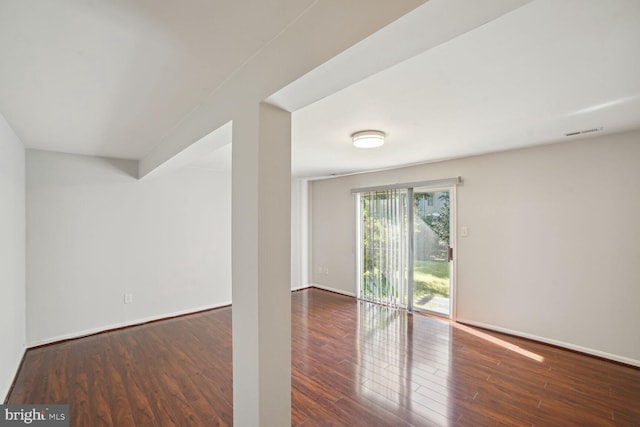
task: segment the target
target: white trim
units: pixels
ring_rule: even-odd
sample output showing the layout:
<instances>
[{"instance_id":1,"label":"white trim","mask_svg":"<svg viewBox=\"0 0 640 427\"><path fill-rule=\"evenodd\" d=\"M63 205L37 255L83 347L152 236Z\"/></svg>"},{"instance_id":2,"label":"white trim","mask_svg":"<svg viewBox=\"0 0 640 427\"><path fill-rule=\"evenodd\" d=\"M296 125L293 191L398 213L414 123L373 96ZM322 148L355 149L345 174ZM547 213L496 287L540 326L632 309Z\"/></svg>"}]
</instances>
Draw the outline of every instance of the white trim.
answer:
<instances>
[{"instance_id":1,"label":"white trim","mask_svg":"<svg viewBox=\"0 0 640 427\"><path fill-rule=\"evenodd\" d=\"M217 304L209 305L172 312L124 322L113 324L57 336L32 342L27 345L27 349L39 346L58 342L66 340L80 338L111 330L127 327L141 325L152 321L168 319L179 316L222 307L231 305L231 302L227 302Z\"/></svg>"},{"instance_id":2,"label":"white trim","mask_svg":"<svg viewBox=\"0 0 640 427\"><path fill-rule=\"evenodd\" d=\"M525 338L544 343L549 344L568 349L614 361L623 363L629 365L640 367L640 360L630 358L585 347L565 342L539 336L492 325L465 319L458 319L457 322L468 325L482 328L515 336Z\"/></svg>"},{"instance_id":3,"label":"white trim","mask_svg":"<svg viewBox=\"0 0 640 427\"><path fill-rule=\"evenodd\" d=\"M356 293L333 288L328 286L316 284L314 283L309 286L309 287L313 287L324 290L329 291L340 294L357 298Z\"/></svg>"}]
</instances>

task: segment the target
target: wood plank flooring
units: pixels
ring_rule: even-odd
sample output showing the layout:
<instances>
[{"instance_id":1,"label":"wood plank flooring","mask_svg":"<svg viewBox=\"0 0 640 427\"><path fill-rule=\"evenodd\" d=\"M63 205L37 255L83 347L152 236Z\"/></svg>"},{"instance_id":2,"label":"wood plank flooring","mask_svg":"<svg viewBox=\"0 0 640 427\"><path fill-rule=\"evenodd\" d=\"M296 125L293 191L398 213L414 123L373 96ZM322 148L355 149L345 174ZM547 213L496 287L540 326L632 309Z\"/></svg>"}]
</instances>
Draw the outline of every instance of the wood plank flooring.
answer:
<instances>
[{"instance_id":1,"label":"wood plank flooring","mask_svg":"<svg viewBox=\"0 0 640 427\"><path fill-rule=\"evenodd\" d=\"M381 307L315 288L292 293L292 425L300 426L640 426L640 370L522 339L453 324L434 318ZM71 426L211 426L232 424L232 387L231 308L224 308L28 350L8 403L70 403Z\"/></svg>"}]
</instances>

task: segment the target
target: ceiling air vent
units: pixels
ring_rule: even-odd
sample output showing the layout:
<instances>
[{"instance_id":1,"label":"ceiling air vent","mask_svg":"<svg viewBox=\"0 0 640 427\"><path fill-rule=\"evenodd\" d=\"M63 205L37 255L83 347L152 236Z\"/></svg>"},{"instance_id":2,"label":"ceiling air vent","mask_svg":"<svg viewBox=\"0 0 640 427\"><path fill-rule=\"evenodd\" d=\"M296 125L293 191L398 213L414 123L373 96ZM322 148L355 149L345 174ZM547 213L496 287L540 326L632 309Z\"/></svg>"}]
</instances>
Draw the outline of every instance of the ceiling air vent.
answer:
<instances>
[{"instance_id":1,"label":"ceiling air vent","mask_svg":"<svg viewBox=\"0 0 640 427\"><path fill-rule=\"evenodd\" d=\"M567 133L564 135L568 137L570 136L574 136L578 135L591 133L595 132L599 132L603 130L603 127L598 127L600 128L595 128L584 130Z\"/></svg>"}]
</instances>

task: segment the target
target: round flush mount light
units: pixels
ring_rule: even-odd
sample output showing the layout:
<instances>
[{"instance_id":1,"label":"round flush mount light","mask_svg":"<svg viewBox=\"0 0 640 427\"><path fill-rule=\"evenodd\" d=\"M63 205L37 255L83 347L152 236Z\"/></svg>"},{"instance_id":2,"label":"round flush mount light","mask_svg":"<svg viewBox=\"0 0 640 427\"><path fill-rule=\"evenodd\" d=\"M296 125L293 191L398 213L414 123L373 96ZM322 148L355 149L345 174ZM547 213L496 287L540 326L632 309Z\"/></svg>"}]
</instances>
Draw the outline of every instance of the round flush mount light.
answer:
<instances>
[{"instance_id":1,"label":"round flush mount light","mask_svg":"<svg viewBox=\"0 0 640 427\"><path fill-rule=\"evenodd\" d=\"M354 146L358 148L375 148L384 145L385 133L380 131L374 130L366 130L353 133L351 136Z\"/></svg>"}]
</instances>

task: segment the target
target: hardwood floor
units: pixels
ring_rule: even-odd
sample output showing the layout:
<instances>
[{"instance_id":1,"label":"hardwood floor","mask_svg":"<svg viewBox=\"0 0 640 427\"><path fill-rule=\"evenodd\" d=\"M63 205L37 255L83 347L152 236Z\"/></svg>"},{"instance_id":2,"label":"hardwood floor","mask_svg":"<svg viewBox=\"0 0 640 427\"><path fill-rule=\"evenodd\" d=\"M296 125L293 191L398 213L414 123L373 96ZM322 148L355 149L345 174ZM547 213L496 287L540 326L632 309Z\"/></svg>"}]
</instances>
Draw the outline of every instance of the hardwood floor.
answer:
<instances>
[{"instance_id":1,"label":"hardwood floor","mask_svg":"<svg viewBox=\"0 0 640 427\"><path fill-rule=\"evenodd\" d=\"M640 426L640 370L522 339L453 324L435 318L389 309L316 289L292 293L292 424L298 426L490 426ZM232 425L231 308L224 308L29 350L8 403L70 403L71 426L205 426Z\"/></svg>"}]
</instances>

